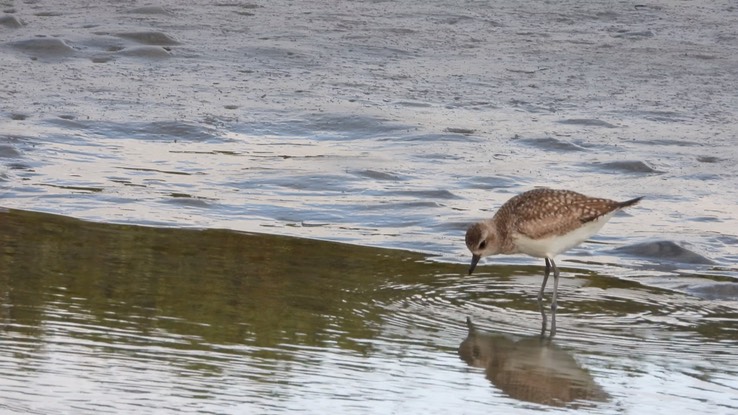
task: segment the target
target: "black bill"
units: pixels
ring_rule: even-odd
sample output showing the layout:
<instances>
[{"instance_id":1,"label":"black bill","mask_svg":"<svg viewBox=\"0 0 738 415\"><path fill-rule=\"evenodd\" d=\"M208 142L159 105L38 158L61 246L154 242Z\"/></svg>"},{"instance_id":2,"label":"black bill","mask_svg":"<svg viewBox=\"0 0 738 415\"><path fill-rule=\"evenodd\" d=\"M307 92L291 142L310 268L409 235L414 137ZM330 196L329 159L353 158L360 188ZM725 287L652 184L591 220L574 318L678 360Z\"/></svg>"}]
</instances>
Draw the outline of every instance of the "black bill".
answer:
<instances>
[{"instance_id":1,"label":"black bill","mask_svg":"<svg viewBox=\"0 0 738 415\"><path fill-rule=\"evenodd\" d=\"M473 255L472 258L471 265L469 269L469 273L467 274L471 275L473 272L477 264L481 258L481 256L479 255Z\"/></svg>"}]
</instances>

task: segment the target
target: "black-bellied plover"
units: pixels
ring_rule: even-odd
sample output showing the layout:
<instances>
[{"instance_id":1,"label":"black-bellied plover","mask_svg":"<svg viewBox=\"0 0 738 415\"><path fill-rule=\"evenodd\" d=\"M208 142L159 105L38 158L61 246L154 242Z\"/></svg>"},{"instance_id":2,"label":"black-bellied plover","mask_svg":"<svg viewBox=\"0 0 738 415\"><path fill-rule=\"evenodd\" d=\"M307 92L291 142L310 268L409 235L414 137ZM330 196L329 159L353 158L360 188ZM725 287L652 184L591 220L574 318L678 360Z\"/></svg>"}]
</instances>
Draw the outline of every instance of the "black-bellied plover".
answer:
<instances>
[{"instance_id":1,"label":"black-bellied plover","mask_svg":"<svg viewBox=\"0 0 738 415\"><path fill-rule=\"evenodd\" d=\"M466 245L473 255L469 272L471 274L482 257L490 255L523 253L535 257L545 259L544 279L538 295L538 302L542 301L544 290L552 268L554 275L554 284L551 308L553 313L551 331L551 335L556 334L555 313L557 306L557 297L559 272L553 259L556 255L578 245L593 235L619 210L633 205L640 201L641 197L622 202L606 199L589 197L572 191L540 188L519 194L503 204L493 217L470 226L466 233Z\"/></svg>"}]
</instances>

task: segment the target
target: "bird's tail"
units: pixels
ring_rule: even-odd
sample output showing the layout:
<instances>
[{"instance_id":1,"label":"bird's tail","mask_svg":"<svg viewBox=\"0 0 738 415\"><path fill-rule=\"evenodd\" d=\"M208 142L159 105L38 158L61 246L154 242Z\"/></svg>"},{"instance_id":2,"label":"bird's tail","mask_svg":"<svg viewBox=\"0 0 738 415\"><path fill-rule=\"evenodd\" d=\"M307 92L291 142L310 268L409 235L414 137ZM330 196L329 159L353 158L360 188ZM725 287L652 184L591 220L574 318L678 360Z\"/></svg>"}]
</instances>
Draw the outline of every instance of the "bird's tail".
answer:
<instances>
[{"instance_id":1,"label":"bird's tail","mask_svg":"<svg viewBox=\"0 0 738 415\"><path fill-rule=\"evenodd\" d=\"M620 202L618 207L621 209L624 208L632 206L636 204L644 198L642 197L638 197L627 201L621 202Z\"/></svg>"}]
</instances>

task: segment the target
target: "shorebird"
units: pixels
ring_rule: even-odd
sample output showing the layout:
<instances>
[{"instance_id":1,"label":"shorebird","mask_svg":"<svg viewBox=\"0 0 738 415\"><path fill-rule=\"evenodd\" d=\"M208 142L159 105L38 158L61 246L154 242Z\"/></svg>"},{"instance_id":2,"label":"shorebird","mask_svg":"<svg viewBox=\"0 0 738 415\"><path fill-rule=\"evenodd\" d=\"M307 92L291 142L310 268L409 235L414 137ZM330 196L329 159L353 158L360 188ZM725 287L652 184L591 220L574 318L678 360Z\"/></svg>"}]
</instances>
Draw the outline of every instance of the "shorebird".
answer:
<instances>
[{"instance_id":1,"label":"shorebird","mask_svg":"<svg viewBox=\"0 0 738 415\"><path fill-rule=\"evenodd\" d=\"M554 283L551 307L553 315L552 320L551 335L556 334L555 317L559 276L559 272L553 258L557 255L580 244L599 231L602 227L616 212L639 202L641 197L622 202L601 198L595 198L571 191L545 188L539 188L519 194L503 204L493 217L470 226L465 234L466 245L473 255L468 275L471 275L480 259L488 255L521 253L546 260L543 283L537 297L540 305L551 269L554 275ZM544 318L543 331L545 331L545 314L542 307L541 312Z\"/></svg>"}]
</instances>

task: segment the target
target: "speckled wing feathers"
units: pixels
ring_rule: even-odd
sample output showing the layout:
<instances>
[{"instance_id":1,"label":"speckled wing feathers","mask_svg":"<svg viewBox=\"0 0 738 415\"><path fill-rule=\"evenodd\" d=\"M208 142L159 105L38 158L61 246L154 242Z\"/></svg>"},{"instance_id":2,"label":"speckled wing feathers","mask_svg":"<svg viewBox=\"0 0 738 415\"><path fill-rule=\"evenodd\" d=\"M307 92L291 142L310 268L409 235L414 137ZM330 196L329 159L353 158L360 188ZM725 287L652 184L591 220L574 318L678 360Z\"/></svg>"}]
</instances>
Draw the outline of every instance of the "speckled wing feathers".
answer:
<instances>
[{"instance_id":1,"label":"speckled wing feathers","mask_svg":"<svg viewBox=\"0 0 738 415\"><path fill-rule=\"evenodd\" d=\"M621 203L612 200L599 198L591 198L572 191L543 188L526 192L514 197L502 206L493 219L497 222L498 226L505 222L505 233L519 233L533 239L565 234L579 227L584 223L595 220L621 207Z\"/></svg>"}]
</instances>

